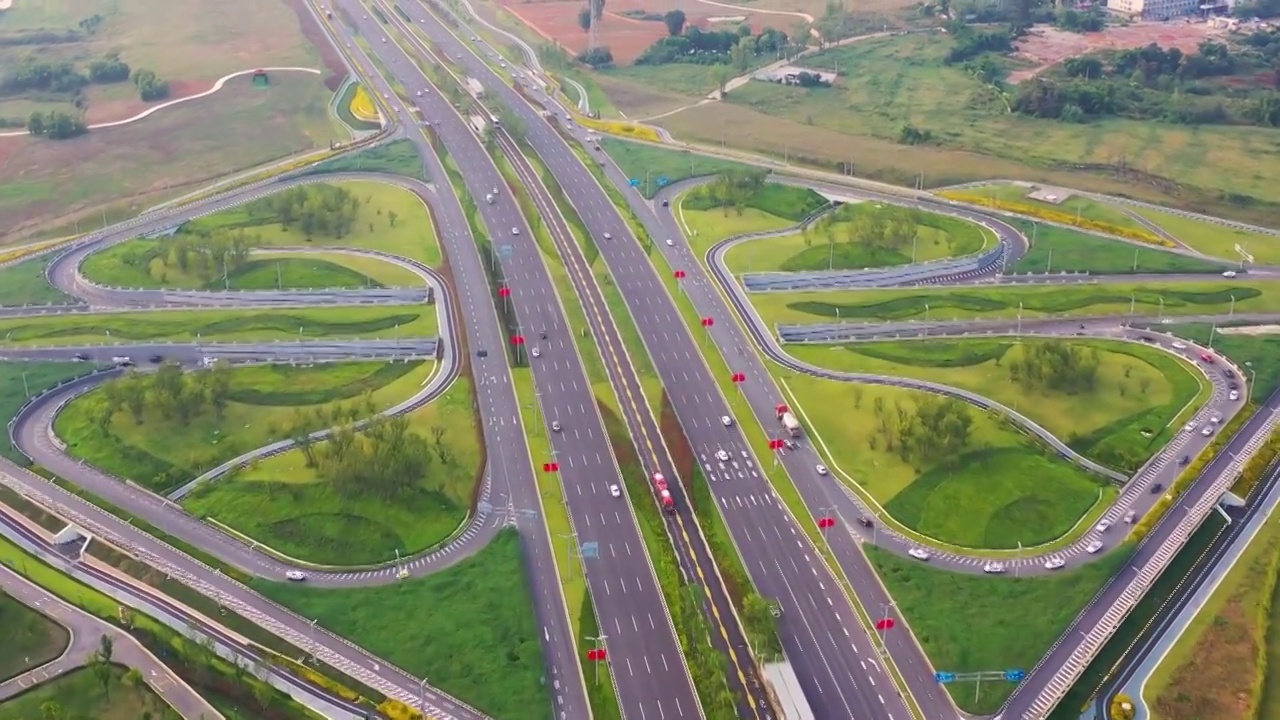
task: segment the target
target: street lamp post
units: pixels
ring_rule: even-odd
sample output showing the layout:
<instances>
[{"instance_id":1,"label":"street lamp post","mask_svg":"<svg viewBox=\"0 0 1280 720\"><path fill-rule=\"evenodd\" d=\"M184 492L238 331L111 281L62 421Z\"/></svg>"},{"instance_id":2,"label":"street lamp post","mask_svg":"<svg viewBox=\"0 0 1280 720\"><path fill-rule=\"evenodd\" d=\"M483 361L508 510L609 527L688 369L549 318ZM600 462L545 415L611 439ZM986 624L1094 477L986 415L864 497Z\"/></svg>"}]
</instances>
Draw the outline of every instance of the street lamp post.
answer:
<instances>
[{"instance_id":1,"label":"street lamp post","mask_svg":"<svg viewBox=\"0 0 1280 720\"><path fill-rule=\"evenodd\" d=\"M419 680L419 710L425 718L426 715L425 710L425 688L427 681L427 677L425 676Z\"/></svg>"},{"instance_id":2,"label":"street lamp post","mask_svg":"<svg viewBox=\"0 0 1280 720\"><path fill-rule=\"evenodd\" d=\"M1250 374L1250 381L1246 396L1246 404L1251 403L1253 390L1256 383L1256 371L1252 366L1252 362L1248 360L1245 364L1245 368Z\"/></svg>"},{"instance_id":3,"label":"street lamp post","mask_svg":"<svg viewBox=\"0 0 1280 720\"><path fill-rule=\"evenodd\" d=\"M311 658L313 665L317 659L317 654L316 652L318 644L316 633L318 618L317 618L310 621L311 649Z\"/></svg>"},{"instance_id":4,"label":"street lamp post","mask_svg":"<svg viewBox=\"0 0 1280 720\"><path fill-rule=\"evenodd\" d=\"M595 682L598 686L599 678L599 663L602 662L598 657L599 652L603 649L604 641L609 637L606 635L602 635L597 637L592 637L588 636L584 638L591 641L597 646L594 649L597 655L595 670Z\"/></svg>"}]
</instances>

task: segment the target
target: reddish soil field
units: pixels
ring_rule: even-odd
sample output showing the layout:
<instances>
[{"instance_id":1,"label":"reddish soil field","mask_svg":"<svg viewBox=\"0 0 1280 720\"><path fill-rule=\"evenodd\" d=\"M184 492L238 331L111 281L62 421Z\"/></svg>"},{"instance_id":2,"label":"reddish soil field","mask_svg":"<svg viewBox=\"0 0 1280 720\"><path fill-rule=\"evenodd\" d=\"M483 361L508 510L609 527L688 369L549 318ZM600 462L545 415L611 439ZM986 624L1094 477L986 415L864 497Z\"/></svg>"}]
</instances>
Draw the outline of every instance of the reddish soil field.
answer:
<instances>
[{"instance_id":1,"label":"reddish soil field","mask_svg":"<svg viewBox=\"0 0 1280 720\"><path fill-rule=\"evenodd\" d=\"M1016 44L1014 57L1032 63L1035 67L1010 73L1009 81L1015 83L1034 77L1047 68L1069 58L1100 50L1119 50L1143 47L1154 42L1164 48L1176 47L1186 52L1195 51L1201 41L1217 36L1218 32L1201 23L1170 22L1166 23L1139 23L1129 26L1108 28L1101 32L1083 34L1064 31L1048 26L1037 26L1025 37Z\"/></svg>"},{"instance_id":2,"label":"reddish soil field","mask_svg":"<svg viewBox=\"0 0 1280 720\"><path fill-rule=\"evenodd\" d=\"M607 0L603 16L597 27L597 44L609 47L618 65L630 63L652 44L668 34L664 24L657 20L644 20L623 15L627 12L646 12L660 15L675 7L667 4L647 3L643 0ZM590 35L577 24L578 12L586 3L573 0L541 0L533 2L514 2L504 0L504 7L541 36L560 45L575 55L586 49ZM722 20L726 18L745 18L756 32L770 19L749 12L696 4L685 9L688 25L696 25L705 30L715 29L719 26L736 27L737 23ZM789 30L788 17L774 17L773 24L783 30Z\"/></svg>"}]
</instances>

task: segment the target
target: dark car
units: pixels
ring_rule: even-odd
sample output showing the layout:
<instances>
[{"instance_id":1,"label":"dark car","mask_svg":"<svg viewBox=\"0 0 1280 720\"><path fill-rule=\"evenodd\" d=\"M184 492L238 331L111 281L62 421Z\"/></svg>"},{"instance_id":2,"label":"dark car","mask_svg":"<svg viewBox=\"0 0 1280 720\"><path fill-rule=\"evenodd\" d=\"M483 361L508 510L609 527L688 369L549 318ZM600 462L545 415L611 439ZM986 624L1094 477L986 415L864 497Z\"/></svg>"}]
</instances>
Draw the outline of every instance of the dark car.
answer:
<instances>
[{"instance_id":1,"label":"dark car","mask_svg":"<svg viewBox=\"0 0 1280 720\"><path fill-rule=\"evenodd\" d=\"M163 356L158 354L149 356L149 361L152 363L161 363L163 360Z\"/></svg>"},{"instance_id":2,"label":"dark car","mask_svg":"<svg viewBox=\"0 0 1280 720\"><path fill-rule=\"evenodd\" d=\"M481 349L476 352L478 358L487 358L488 354L487 350Z\"/></svg>"},{"instance_id":3,"label":"dark car","mask_svg":"<svg viewBox=\"0 0 1280 720\"><path fill-rule=\"evenodd\" d=\"M542 332L540 335L540 337L542 340L546 340L547 338L547 334L546 332Z\"/></svg>"},{"instance_id":4,"label":"dark car","mask_svg":"<svg viewBox=\"0 0 1280 720\"><path fill-rule=\"evenodd\" d=\"M1184 455L1179 461L1179 466L1185 466L1189 464L1190 460L1189 455Z\"/></svg>"},{"instance_id":5,"label":"dark car","mask_svg":"<svg viewBox=\"0 0 1280 720\"><path fill-rule=\"evenodd\" d=\"M1160 483L1155 483L1151 488L1151 494L1160 494L1163 490L1163 485Z\"/></svg>"},{"instance_id":6,"label":"dark car","mask_svg":"<svg viewBox=\"0 0 1280 720\"><path fill-rule=\"evenodd\" d=\"M664 199L661 203L662 207L669 207L669 200Z\"/></svg>"},{"instance_id":7,"label":"dark car","mask_svg":"<svg viewBox=\"0 0 1280 720\"><path fill-rule=\"evenodd\" d=\"M1230 380L1235 378L1234 372L1229 369L1224 369L1223 373L1226 378Z\"/></svg>"},{"instance_id":8,"label":"dark car","mask_svg":"<svg viewBox=\"0 0 1280 720\"><path fill-rule=\"evenodd\" d=\"M1230 390L1238 390L1239 388L1238 383L1234 382L1230 382L1228 386Z\"/></svg>"},{"instance_id":9,"label":"dark car","mask_svg":"<svg viewBox=\"0 0 1280 720\"><path fill-rule=\"evenodd\" d=\"M85 361L89 360L89 356L84 353L76 353L73 358L77 361Z\"/></svg>"},{"instance_id":10,"label":"dark car","mask_svg":"<svg viewBox=\"0 0 1280 720\"><path fill-rule=\"evenodd\" d=\"M858 518L857 522L864 527L869 528L873 527L873 523L872 519L864 516Z\"/></svg>"}]
</instances>

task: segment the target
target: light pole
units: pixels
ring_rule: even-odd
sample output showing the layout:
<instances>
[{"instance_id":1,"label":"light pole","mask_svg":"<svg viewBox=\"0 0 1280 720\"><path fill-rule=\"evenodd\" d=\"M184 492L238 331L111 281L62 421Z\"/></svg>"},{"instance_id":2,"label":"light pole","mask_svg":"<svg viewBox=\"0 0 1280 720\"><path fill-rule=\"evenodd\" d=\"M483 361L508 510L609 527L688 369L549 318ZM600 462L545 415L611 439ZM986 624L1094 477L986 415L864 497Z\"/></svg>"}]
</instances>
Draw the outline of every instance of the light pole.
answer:
<instances>
[{"instance_id":1,"label":"light pole","mask_svg":"<svg viewBox=\"0 0 1280 720\"><path fill-rule=\"evenodd\" d=\"M881 604L882 613L882 617L879 624L880 630L879 635L881 642L881 649L886 655L888 654L887 643L887 634L890 617L890 609L896 609L896 604L892 601Z\"/></svg>"},{"instance_id":2,"label":"light pole","mask_svg":"<svg viewBox=\"0 0 1280 720\"><path fill-rule=\"evenodd\" d=\"M597 646L594 649L597 656L595 670L595 682L598 686L599 678L599 664L601 661L599 658L599 652L605 648L603 648L604 642L608 637L607 635L603 635L596 637L592 637L588 636L584 638L591 641Z\"/></svg>"},{"instance_id":3,"label":"light pole","mask_svg":"<svg viewBox=\"0 0 1280 720\"><path fill-rule=\"evenodd\" d=\"M1251 403L1252 399L1252 393L1254 386L1256 383L1256 371L1253 369L1251 360L1245 363L1245 368L1250 374L1250 381L1246 396L1246 404Z\"/></svg>"},{"instance_id":4,"label":"light pole","mask_svg":"<svg viewBox=\"0 0 1280 720\"><path fill-rule=\"evenodd\" d=\"M23 371L22 375L22 379L24 388L24 393L27 398L30 399L31 395L29 388L27 376L27 371Z\"/></svg>"},{"instance_id":5,"label":"light pole","mask_svg":"<svg viewBox=\"0 0 1280 720\"><path fill-rule=\"evenodd\" d=\"M837 507L833 505L828 507L819 508L819 514L820 518L819 522L822 532L824 541L829 543L828 532L830 528L834 525L834 519L837 514Z\"/></svg>"},{"instance_id":6,"label":"light pole","mask_svg":"<svg viewBox=\"0 0 1280 720\"><path fill-rule=\"evenodd\" d=\"M425 710L425 688L427 680L427 676L425 676L419 680L419 710L425 718L426 715Z\"/></svg>"},{"instance_id":7,"label":"light pole","mask_svg":"<svg viewBox=\"0 0 1280 720\"><path fill-rule=\"evenodd\" d=\"M569 575L569 579L572 579L573 562L571 562L574 556L574 549L577 543L577 533L570 533L568 534L560 534L559 537L564 538L566 542L566 551L570 561L568 564Z\"/></svg>"},{"instance_id":8,"label":"light pole","mask_svg":"<svg viewBox=\"0 0 1280 720\"><path fill-rule=\"evenodd\" d=\"M311 649L311 658L313 665L316 661L317 657L316 651L318 643L316 636L316 631L318 620L317 618L310 621Z\"/></svg>"}]
</instances>

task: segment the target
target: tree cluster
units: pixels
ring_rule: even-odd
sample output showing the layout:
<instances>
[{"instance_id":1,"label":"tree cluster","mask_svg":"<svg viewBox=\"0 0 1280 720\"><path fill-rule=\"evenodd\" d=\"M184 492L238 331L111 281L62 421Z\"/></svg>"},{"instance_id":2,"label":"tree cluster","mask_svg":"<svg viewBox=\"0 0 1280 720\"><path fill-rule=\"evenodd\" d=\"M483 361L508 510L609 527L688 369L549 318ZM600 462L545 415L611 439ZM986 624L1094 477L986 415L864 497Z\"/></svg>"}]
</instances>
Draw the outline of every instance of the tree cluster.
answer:
<instances>
[{"instance_id":1,"label":"tree cluster","mask_svg":"<svg viewBox=\"0 0 1280 720\"><path fill-rule=\"evenodd\" d=\"M130 66L121 60L118 55L113 53L105 57L91 61L88 67L88 74L89 80L95 83L104 84L123 82L130 79L131 71Z\"/></svg>"},{"instance_id":2,"label":"tree cluster","mask_svg":"<svg viewBox=\"0 0 1280 720\"><path fill-rule=\"evenodd\" d=\"M593 24L599 22L602 17L605 4L605 0L588 0L588 4L583 6L579 11L577 16L579 25L584 32L589 31Z\"/></svg>"},{"instance_id":3,"label":"tree cluster","mask_svg":"<svg viewBox=\"0 0 1280 720\"><path fill-rule=\"evenodd\" d=\"M350 498L373 496L385 501L394 501L421 488L432 464L450 465L456 460L453 452L446 442L447 430L439 426L433 427L431 441L411 431L408 421L403 415L390 418L377 417L358 432L353 426L337 427L325 444L317 447L301 436L297 440L308 464L342 496Z\"/></svg>"},{"instance_id":4,"label":"tree cluster","mask_svg":"<svg viewBox=\"0 0 1280 720\"><path fill-rule=\"evenodd\" d=\"M256 202L250 209L252 215L256 211L265 211L275 216L285 228L302 232L308 241L317 236L341 239L352 232L362 201L347 189L336 186L322 184L313 186L299 186Z\"/></svg>"},{"instance_id":5,"label":"tree cluster","mask_svg":"<svg viewBox=\"0 0 1280 720\"><path fill-rule=\"evenodd\" d=\"M7 93L18 93L28 91L41 91L57 93L75 93L89 83L89 79L77 70L71 61L37 61L28 57L10 71L0 84L0 89Z\"/></svg>"},{"instance_id":6,"label":"tree cluster","mask_svg":"<svg viewBox=\"0 0 1280 720\"><path fill-rule=\"evenodd\" d=\"M1025 344L1020 358L1008 363L1008 372L1010 380L1027 390L1044 392L1049 391L1074 395L1093 392L1097 387L1100 362L1097 351L1062 342Z\"/></svg>"},{"instance_id":7,"label":"tree cluster","mask_svg":"<svg viewBox=\"0 0 1280 720\"><path fill-rule=\"evenodd\" d=\"M664 14L663 21L670 36L678 36L682 34L687 20L686 14L681 9L675 9Z\"/></svg>"},{"instance_id":8,"label":"tree cluster","mask_svg":"<svg viewBox=\"0 0 1280 720\"><path fill-rule=\"evenodd\" d=\"M902 460L922 469L939 464L951 466L970 445L974 420L971 407L958 400L936 396L929 396L919 401L913 409L899 399L889 408L883 397L876 397L872 404L876 423L872 433L868 435L868 445L873 450L880 448L897 454Z\"/></svg>"},{"instance_id":9,"label":"tree cluster","mask_svg":"<svg viewBox=\"0 0 1280 720\"><path fill-rule=\"evenodd\" d=\"M578 61L594 68L606 68L612 66L615 61L610 49L606 46L599 46L582 51L576 58Z\"/></svg>"},{"instance_id":10,"label":"tree cluster","mask_svg":"<svg viewBox=\"0 0 1280 720\"><path fill-rule=\"evenodd\" d=\"M736 31L703 31L694 25L683 29L682 34L672 34L657 41L643 52L634 63L638 65L693 64L702 65L732 65L740 71L746 71L757 57L781 54L790 50L790 44L786 33L772 28L766 28L758 35L752 35L749 27L743 26Z\"/></svg>"},{"instance_id":11,"label":"tree cluster","mask_svg":"<svg viewBox=\"0 0 1280 720\"><path fill-rule=\"evenodd\" d=\"M1280 125L1280 95L1280 33L1262 32L1246 37L1242 47L1234 51L1226 43L1203 41L1195 53L1186 54L1176 48L1164 49L1156 45L1114 53L1085 55L1067 60L1056 73L1046 74L1020 86L1010 106L1016 113L1068 122L1085 122L1092 118L1114 116L1188 124L1247 124L1271 127ZM1231 76L1248 76L1253 87L1223 83L1215 79Z\"/></svg>"},{"instance_id":12,"label":"tree cluster","mask_svg":"<svg viewBox=\"0 0 1280 720\"><path fill-rule=\"evenodd\" d=\"M152 245L141 248L131 248L122 252L120 259L123 264L149 272L152 261L159 257L166 268L174 268L184 274L191 275L207 283L217 278L233 274L247 262L250 250L258 244L260 236L247 234L242 230L219 229L210 233L192 235L180 234L158 240ZM163 283L166 278L159 278Z\"/></svg>"},{"instance_id":13,"label":"tree cluster","mask_svg":"<svg viewBox=\"0 0 1280 720\"><path fill-rule=\"evenodd\" d=\"M137 69L132 76L132 80L139 92L140 97L145 103L164 99L169 96L169 86L167 82L157 76L155 72L147 69Z\"/></svg>"},{"instance_id":14,"label":"tree cluster","mask_svg":"<svg viewBox=\"0 0 1280 720\"><path fill-rule=\"evenodd\" d=\"M1081 12L1071 8L1066 8L1057 16L1056 26L1067 31L1083 33L1101 31L1106 25L1106 18L1101 12L1095 11Z\"/></svg>"},{"instance_id":15,"label":"tree cluster","mask_svg":"<svg viewBox=\"0 0 1280 720\"><path fill-rule=\"evenodd\" d=\"M136 423L142 423L149 411L157 413L165 421L173 420L185 426L207 409L212 409L217 417L221 417L230 399L231 385L225 370L219 364L206 372L184 373L180 365L173 363L166 363L153 373L132 372L122 378L107 383L102 387L106 401L102 408L102 414L95 420L104 429L116 413L122 410L127 411Z\"/></svg>"},{"instance_id":16,"label":"tree cluster","mask_svg":"<svg viewBox=\"0 0 1280 720\"><path fill-rule=\"evenodd\" d=\"M901 252L909 248L916 235L921 219L920 212L905 207L888 205L872 208L861 206L846 206L836 212L827 214L804 230L806 244L811 243L814 237L823 238L830 245L838 241L838 229L843 225L846 242L863 245L871 249L886 252Z\"/></svg>"},{"instance_id":17,"label":"tree cluster","mask_svg":"<svg viewBox=\"0 0 1280 720\"><path fill-rule=\"evenodd\" d=\"M26 128L31 135L45 137L56 140L72 138L83 134L89 131L87 125L82 117L62 111L51 111L44 113L35 110L28 118Z\"/></svg>"},{"instance_id":18,"label":"tree cluster","mask_svg":"<svg viewBox=\"0 0 1280 720\"><path fill-rule=\"evenodd\" d=\"M767 174L765 170L730 170L720 174L716 179L701 188L690 198L693 202L687 206L696 209L724 208L726 215L731 207L740 214L750 202L763 188Z\"/></svg>"},{"instance_id":19,"label":"tree cluster","mask_svg":"<svg viewBox=\"0 0 1280 720\"><path fill-rule=\"evenodd\" d=\"M954 44L944 61L949 64L961 63L988 52L1007 53L1013 50L1014 31L1009 28L999 28L980 31L962 23L953 22L948 25L948 30L952 35Z\"/></svg>"}]
</instances>

